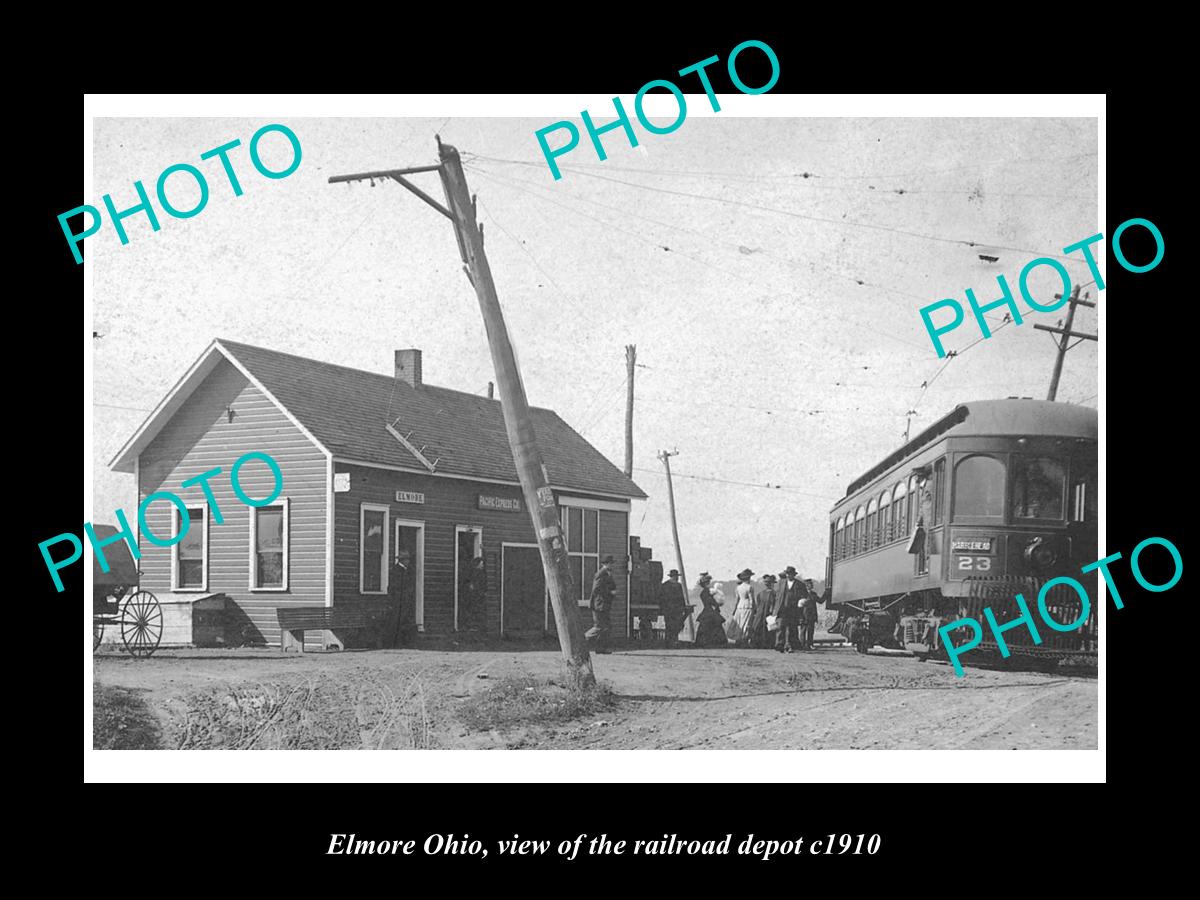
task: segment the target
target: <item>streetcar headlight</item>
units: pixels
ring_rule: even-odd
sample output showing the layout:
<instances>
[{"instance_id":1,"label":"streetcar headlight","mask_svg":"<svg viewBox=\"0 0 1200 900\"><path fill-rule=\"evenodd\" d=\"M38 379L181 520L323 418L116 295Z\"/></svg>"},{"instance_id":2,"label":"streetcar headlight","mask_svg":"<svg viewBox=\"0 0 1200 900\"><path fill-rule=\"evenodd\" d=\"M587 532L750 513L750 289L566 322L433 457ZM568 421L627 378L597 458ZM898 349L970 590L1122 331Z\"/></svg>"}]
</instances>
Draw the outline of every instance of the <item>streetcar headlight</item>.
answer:
<instances>
[{"instance_id":1,"label":"streetcar headlight","mask_svg":"<svg viewBox=\"0 0 1200 900\"><path fill-rule=\"evenodd\" d=\"M1058 562L1058 554L1055 548L1046 542L1040 537L1036 537L1029 542L1024 551L1025 559L1034 570L1046 570L1051 568Z\"/></svg>"}]
</instances>

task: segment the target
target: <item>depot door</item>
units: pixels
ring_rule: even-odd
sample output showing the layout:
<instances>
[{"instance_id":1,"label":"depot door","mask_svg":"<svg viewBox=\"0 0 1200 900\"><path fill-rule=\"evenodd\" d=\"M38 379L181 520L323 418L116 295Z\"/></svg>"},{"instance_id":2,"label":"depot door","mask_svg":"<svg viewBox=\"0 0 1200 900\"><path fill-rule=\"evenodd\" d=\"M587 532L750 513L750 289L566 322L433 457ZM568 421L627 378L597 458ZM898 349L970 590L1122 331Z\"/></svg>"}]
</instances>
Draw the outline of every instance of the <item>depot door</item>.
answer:
<instances>
[{"instance_id":1,"label":"depot door","mask_svg":"<svg viewBox=\"0 0 1200 900\"><path fill-rule=\"evenodd\" d=\"M401 606L401 621L404 626L414 626L419 630L423 630L424 616L424 522L393 518L395 533L392 545L394 561L392 573L402 579L398 587Z\"/></svg>"},{"instance_id":2,"label":"depot door","mask_svg":"<svg viewBox=\"0 0 1200 900\"><path fill-rule=\"evenodd\" d=\"M546 585L540 554L537 545L521 545L505 544L502 548L502 630L506 633L541 633L545 627Z\"/></svg>"},{"instance_id":3,"label":"depot door","mask_svg":"<svg viewBox=\"0 0 1200 900\"><path fill-rule=\"evenodd\" d=\"M480 608L468 610L464 607L468 601L468 588L474 559L482 556L482 531L478 527L467 525L457 525L455 531L455 630L471 628L481 629L485 626L484 610ZM485 601L481 598L476 601L481 608Z\"/></svg>"}]
</instances>

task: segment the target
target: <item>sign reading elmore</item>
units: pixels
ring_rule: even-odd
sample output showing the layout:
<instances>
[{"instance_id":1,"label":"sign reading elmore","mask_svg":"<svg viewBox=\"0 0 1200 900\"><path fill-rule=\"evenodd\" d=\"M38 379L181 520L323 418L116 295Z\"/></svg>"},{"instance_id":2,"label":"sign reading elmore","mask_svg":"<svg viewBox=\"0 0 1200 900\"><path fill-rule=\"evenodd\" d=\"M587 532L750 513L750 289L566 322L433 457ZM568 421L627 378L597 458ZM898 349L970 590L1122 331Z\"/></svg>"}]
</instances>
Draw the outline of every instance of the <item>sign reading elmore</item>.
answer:
<instances>
[{"instance_id":1,"label":"sign reading elmore","mask_svg":"<svg viewBox=\"0 0 1200 900\"><path fill-rule=\"evenodd\" d=\"M484 495L478 495L478 509L495 510L513 512L521 512L521 502L519 498L508 498Z\"/></svg>"},{"instance_id":2,"label":"sign reading elmore","mask_svg":"<svg viewBox=\"0 0 1200 900\"><path fill-rule=\"evenodd\" d=\"M396 502L404 503L425 504L425 496L423 492L396 491L395 496Z\"/></svg>"}]
</instances>

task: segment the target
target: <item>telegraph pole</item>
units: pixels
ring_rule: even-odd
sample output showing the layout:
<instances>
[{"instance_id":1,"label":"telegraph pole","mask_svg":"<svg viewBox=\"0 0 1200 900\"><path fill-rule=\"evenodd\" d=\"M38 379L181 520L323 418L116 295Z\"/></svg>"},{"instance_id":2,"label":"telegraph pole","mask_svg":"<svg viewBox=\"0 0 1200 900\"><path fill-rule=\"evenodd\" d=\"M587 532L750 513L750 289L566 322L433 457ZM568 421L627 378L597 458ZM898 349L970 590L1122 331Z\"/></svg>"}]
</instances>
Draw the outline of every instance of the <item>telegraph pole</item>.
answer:
<instances>
[{"instance_id":1,"label":"telegraph pole","mask_svg":"<svg viewBox=\"0 0 1200 900\"><path fill-rule=\"evenodd\" d=\"M672 531L677 560L677 564L684 587L685 600L689 595L690 588L686 576L678 533L675 502L669 460L671 456L678 455L678 450L671 452L664 450L658 454L664 465L667 483L669 508ZM690 642L694 641L694 632L689 603L689 611L684 624L683 632L687 634L686 640Z\"/></svg>"},{"instance_id":2,"label":"telegraph pole","mask_svg":"<svg viewBox=\"0 0 1200 900\"><path fill-rule=\"evenodd\" d=\"M1063 328L1034 324L1035 329L1061 334L1047 398L1050 402L1055 400L1066 352L1078 343L1068 346L1071 337L1077 337L1080 341L1085 340L1097 341L1097 335L1071 331L1077 306L1095 307L1095 303L1087 299L1089 295L1085 294L1082 300L1079 296L1080 288L1077 284L1073 290L1068 302L1068 310ZM1055 294L1056 299L1061 298L1062 294Z\"/></svg>"},{"instance_id":3,"label":"telegraph pole","mask_svg":"<svg viewBox=\"0 0 1200 900\"><path fill-rule=\"evenodd\" d=\"M632 477L633 461L633 423L634 383L636 359L636 345L626 345L627 383L627 403L625 427L625 463L624 472L627 477Z\"/></svg>"},{"instance_id":4,"label":"telegraph pole","mask_svg":"<svg viewBox=\"0 0 1200 900\"><path fill-rule=\"evenodd\" d=\"M378 178L392 178L452 221L467 277L475 289L483 317L498 384L505 423L513 458L538 544L561 647L573 683L584 688L596 683L576 599L578 592L573 585L556 502L537 444L530 410L484 248L483 227L476 222L475 200L469 193L458 150L438 140L440 165L329 178L331 183ZM445 207L402 177L414 171L439 171L447 203Z\"/></svg>"}]
</instances>

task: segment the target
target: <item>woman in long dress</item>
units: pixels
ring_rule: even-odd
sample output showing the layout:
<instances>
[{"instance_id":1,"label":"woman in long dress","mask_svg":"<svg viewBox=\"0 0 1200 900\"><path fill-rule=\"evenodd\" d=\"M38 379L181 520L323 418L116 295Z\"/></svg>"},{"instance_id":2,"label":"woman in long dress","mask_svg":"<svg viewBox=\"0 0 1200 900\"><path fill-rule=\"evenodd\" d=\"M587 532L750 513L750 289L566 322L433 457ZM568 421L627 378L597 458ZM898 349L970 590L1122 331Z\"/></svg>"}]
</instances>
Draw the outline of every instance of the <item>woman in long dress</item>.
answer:
<instances>
[{"instance_id":1,"label":"woman in long dress","mask_svg":"<svg viewBox=\"0 0 1200 900\"><path fill-rule=\"evenodd\" d=\"M726 626L727 638L738 646L745 646L748 642L750 621L753 614L754 600L753 590L750 581L754 573L748 567L738 574L738 584L735 590L736 604L732 615Z\"/></svg>"},{"instance_id":2,"label":"woman in long dress","mask_svg":"<svg viewBox=\"0 0 1200 900\"><path fill-rule=\"evenodd\" d=\"M720 601L716 599L710 589L712 579L708 573L702 573L698 581L702 610L697 618L697 629L695 645L699 647L723 647L728 644L722 624L726 621L720 612Z\"/></svg>"},{"instance_id":3,"label":"woman in long dress","mask_svg":"<svg viewBox=\"0 0 1200 900\"><path fill-rule=\"evenodd\" d=\"M768 574L763 577L764 587L755 597L753 612L749 627L748 643L750 647L758 649L773 647L773 637L768 629L766 620L768 615L772 614L776 596L774 587L776 579L774 575Z\"/></svg>"}]
</instances>

